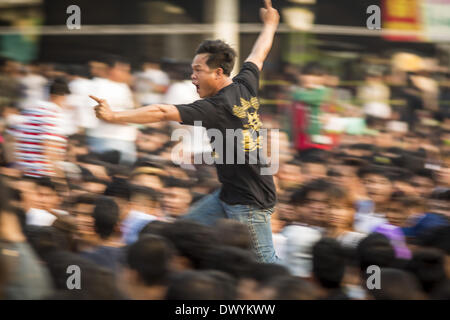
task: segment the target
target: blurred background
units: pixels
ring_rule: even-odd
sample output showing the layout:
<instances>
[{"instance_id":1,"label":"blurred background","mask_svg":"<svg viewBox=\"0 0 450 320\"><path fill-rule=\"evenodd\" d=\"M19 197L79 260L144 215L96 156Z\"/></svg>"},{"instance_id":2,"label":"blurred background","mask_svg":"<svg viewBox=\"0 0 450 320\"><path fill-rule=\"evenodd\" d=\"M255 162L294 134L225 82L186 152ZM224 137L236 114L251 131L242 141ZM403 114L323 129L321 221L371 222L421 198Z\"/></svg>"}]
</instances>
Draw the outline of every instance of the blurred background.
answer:
<instances>
[{"instance_id":1,"label":"blurred background","mask_svg":"<svg viewBox=\"0 0 450 320\"><path fill-rule=\"evenodd\" d=\"M251 50L261 28L259 9L263 1L215 0L193 1L109 0L0 0L0 94L1 190L0 239L5 240L0 258L0 296L10 299L46 298L95 299L186 299L449 299L450 259L450 0L273 0L273 4L280 12L281 22L260 79L260 116L265 128L279 130L279 152L270 160L280 168L274 176L279 201L271 218L274 246L282 262L275 266L255 262L248 230L237 222L226 220L211 228L180 220L190 207L220 186L213 166L188 164L195 154L212 152L202 129L183 126L190 132L198 132L199 138L181 148L187 163L173 163L171 155L177 143L170 138L178 123L143 125L112 125L96 120L89 94L108 100L113 110L124 110L155 103L184 104L199 99L190 79L193 54L202 39L222 38L238 52L235 75ZM67 292L65 266L73 264L92 270L83 293ZM366 288L367 266L378 265L388 285L375 293ZM373 4L380 8L381 30L369 30L367 8ZM81 29L68 29L67 22L73 23L71 5L79 6Z\"/></svg>"}]
</instances>

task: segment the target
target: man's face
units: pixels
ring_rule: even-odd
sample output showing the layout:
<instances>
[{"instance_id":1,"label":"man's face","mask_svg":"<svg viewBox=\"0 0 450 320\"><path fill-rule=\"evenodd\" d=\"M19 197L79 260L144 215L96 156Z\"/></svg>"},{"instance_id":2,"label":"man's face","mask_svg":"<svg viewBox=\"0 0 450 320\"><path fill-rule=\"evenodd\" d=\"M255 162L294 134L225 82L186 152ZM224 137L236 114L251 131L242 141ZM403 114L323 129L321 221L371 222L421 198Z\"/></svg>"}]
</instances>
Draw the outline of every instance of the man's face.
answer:
<instances>
[{"instance_id":1,"label":"man's face","mask_svg":"<svg viewBox=\"0 0 450 320\"><path fill-rule=\"evenodd\" d=\"M318 225L322 225L326 219L326 215L329 207L328 202L328 198L326 193L317 191L313 191L308 193L307 200L305 205L306 211L310 215L313 224Z\"/></svg>"},{"instance_id":2,"label":"man's face","mask_svg":"<svg viewBox=\"0 0 450 320\"><path fill-rule=\"evenodd\" d=\"M217 69L211 69L206 63L210 54L202 53L204 54L197 54L194 58L192 64L192 76L191 74L192 83L196 86L197 92L201 98L209 97L214 95L217 93L218 83L220 76Z\"/></svg>"},{"instance_id":3,"label":"man's face","mask_svg":"<svg viewBox=\"0 0 450 320\"><path fill-rule=\"evenodd\" d=\"M40 205L40 207L45 210L58 209L59 205L59 198L56 192L50 188L42 186L38 186L37 190L37 194L40 200L39 199Z\"/></svg>"},{"instance_id":4,"label":"man's face","mask_svg":"<svg viewBox=\"0 0 450 320\"><path fill-rule=\"evenodd\" d=\"M368 195L374 202L379 203L383 202L388 200L392 192L392 185L390 181L385 177L381 175L375 174L367 174L363 179L363 183L366 189Z\"/></svg>"},{"instance_id":5,"label":"man's face","mask_svg":"<svg viewBox=\"0 0 450 320\"><path fill-rule=\"evenodd\" d=\"M130 74L130 65L125 63L116 63L109 71L109 78L114 81L119 82L128 83L130 79L131 75Z\"/></svg>"},{"instance_id":6,"label":"man's face","mask_svg":"<svg viewBox=\"0 0 450 320\"><path fill-rule=\"evenodd\" d=\"M172 187L167 189L164 195L163 205L166 213L172 216L179 216L184 214L188 211L189 207L192 197L188 189L184 188Z\"/></svg>"}]
</instances>

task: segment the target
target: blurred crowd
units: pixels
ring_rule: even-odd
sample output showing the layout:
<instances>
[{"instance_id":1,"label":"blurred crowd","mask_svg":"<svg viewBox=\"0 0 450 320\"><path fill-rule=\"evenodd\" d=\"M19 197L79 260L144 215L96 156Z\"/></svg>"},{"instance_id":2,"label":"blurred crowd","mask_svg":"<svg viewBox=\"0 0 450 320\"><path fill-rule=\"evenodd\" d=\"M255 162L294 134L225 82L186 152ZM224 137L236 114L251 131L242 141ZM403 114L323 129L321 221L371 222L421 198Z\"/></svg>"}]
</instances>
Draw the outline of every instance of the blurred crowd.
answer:
<instances>
[{"instance_id":1,"label":"blurred crowd","mask_svg":"<svg viewBox=\"0 0 450 320\"><path fill-rule=\"evenodd\" d=\"M279 152L271 159L280 165L275 177L278 202L271 220L274 244L280 264L259 263L252 252L250 235L246 226L232 220L222 220L212 228L182 218L199 199L220 187L214 167L206 164L187 165L172 162L172 151L179 141L172 141L171 134L181 124L120 125L101 122L95 117L91 95L106 99L115 112L155 103L183 104L199 99L190 79L190 63L144 61L135 72L124 58L110 55L92 60L88 65L22 64L10 59L0 59L0 139L1 144L0 217L0 298L5 299L262 299L284 300L335 299L450 299L450 83L447 75L438 75L428 70L401 72L366 67L361 73L365 80L352 88L341 84L339 78L315 62L300 68L284 68L276 77L284 80L282 86L263 86L259 94L267 100L276 100L273 104L263 102L262 119L266 128L279 129ZM211 151L206 137L182 148L189 155ZM70 289L72 281L68 266L78 266L81 271L81 289ZM190 127L191 132L198 130L202 138L202 129Z\"/></svg>"}]
</instances>

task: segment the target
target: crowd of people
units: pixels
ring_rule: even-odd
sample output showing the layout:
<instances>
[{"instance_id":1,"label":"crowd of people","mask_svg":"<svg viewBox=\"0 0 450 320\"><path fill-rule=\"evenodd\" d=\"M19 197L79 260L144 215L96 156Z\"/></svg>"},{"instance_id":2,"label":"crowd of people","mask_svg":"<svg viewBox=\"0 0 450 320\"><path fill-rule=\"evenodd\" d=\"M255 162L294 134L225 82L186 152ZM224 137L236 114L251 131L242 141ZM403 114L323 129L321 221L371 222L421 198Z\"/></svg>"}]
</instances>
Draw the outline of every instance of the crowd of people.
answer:
<instances>
[{"instance_id":1,"label":"crowd of people","mask_svg":"<svg viewBox=\"0 0 450 320\"><path fill-rule=\"evenodd\" d=\"M132 73L129 62L119 56L106 56L86 65L24 64L2 58L0 66L1 148L0 223L0 297L4 299L213 299L225 300L268 299L278 300L344 299L450 299L450 104L442 103L449 88L444 86L439 92L430 84L433 74L425 73L405 74L403 85L390 89L382 73L369 71L365 83L356 92L359 102L354 107L342 104L340 87L319 64L311 64L289 75L294 81L283 93L290 96L291 105L277 113L262 114L263 121L271 128L280 128L279 143L279 171L274 175L278 201L271 219L273 242L279 261L275 263L260 263L252 250L251 234L245 224L231 220L221 220L212 227L183 219L191 206L220 187L214 167L206 164L179 164L172 162L172 152L178 141L172 141L171 134L181 124L169 123L136 126L103 122L96 119L90 94L109 100L112 110L120 111L155 103L184 104L199 98L189 79L190 67L180 63L163 68L156 61L144 61L141 71ZM189 154L211 152L207 139L200 139L184 150ZM69 266L77 266L81 271L81 287L72 288ZM392 108L389 100L398 96L406 101L403 106ZM379 268L373 279L372 265Z\"/></svg>"}]
</instances>

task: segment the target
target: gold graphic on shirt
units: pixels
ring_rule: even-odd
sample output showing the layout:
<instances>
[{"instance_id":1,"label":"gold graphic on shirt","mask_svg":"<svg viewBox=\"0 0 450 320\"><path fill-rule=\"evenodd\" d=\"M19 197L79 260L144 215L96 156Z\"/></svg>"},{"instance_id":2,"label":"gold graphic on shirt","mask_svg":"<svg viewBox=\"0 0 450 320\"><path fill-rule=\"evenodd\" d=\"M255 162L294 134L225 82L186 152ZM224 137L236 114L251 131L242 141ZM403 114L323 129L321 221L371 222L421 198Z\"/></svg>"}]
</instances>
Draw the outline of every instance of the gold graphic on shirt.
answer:
<instances>
[{"instance_id":1,"label":"gold graphic on shirt","mask_svg":"<svg viewBox=\"0 0 450 320\"><path fill-rule=\"evenodd\" d=\"M245 152L252 151L262 148L262 136L259 136L257 133L262 126L262 122L260 120L258 112L260 105L257 97L253 97L249 100L245 100L244 98L240 98L240 106L233 105L233 114L238 117L242 119L247 119L247 123L243 125L244 128L243 133L243 137L242 142L243 148Z\"/></svg>"}]
</instances>

